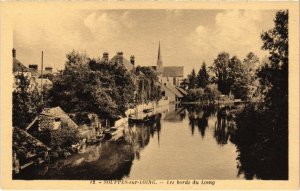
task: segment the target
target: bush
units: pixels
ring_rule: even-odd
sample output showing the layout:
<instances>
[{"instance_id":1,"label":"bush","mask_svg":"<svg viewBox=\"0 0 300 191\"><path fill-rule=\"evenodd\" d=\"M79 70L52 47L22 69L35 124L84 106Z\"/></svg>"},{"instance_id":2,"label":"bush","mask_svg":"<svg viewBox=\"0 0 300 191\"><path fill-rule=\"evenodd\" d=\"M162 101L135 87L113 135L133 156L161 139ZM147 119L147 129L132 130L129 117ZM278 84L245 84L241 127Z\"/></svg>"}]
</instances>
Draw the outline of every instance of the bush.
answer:
<instances>
[{"instance_id":1,"label":"bush","mask_svg":"<svg viewBox=\"0 0 300 191\"><path fill-rule=\"evenodd\" d=\"M218 89L217 86L218 85L212 84L210 85L208 85L205 89L199 88L192 89L188 90L188 93L184 99L185 101L190 102L197 102L208 103L212 103L219 99L221 94Z\"/></svg>"},{"instance_id":2,"label":"bush","mask_svg":"<svg viewBox=\"0 0 300 191\"><path fill-rule=\"evenodd\" d=\"M51 132L51 145L53 146L57 146L68 147L79 142L80 138L79 132L78 129L69 127L65 126L67 127L62 127L61 129L55 130Z\"/></svg>"}]
</instances>

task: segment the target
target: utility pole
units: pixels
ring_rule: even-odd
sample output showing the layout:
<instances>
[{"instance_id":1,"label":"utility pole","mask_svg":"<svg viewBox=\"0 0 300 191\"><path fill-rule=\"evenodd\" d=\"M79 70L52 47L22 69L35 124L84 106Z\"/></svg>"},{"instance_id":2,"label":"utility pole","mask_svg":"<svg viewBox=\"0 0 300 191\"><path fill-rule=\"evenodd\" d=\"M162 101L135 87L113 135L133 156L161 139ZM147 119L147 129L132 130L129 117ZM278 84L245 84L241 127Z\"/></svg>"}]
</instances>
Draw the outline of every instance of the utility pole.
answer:
<instances>
[{"instance_id":1,"label":"utility pole","mask_svg":"<svg viewBox=\"0 0 300 191\"><path fill-rule=\"evenodd\" d=\"M43 104L43 52L42 50L41 61L41 100Z\"/></svg>"}]
</instances>

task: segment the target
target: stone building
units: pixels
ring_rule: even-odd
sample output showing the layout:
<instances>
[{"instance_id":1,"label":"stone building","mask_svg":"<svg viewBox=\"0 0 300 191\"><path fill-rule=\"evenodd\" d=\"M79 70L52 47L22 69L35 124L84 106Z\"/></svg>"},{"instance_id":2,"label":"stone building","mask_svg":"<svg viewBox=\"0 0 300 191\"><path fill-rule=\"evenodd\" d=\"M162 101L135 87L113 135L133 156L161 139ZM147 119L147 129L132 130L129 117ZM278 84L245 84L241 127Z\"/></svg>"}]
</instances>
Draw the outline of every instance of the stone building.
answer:
<instances>
[{"instance_id":1,"label":"stone building","mask_svg":"<svg viewBox=\"0 0 300 191\"><path fill-rule=\"evenodd\" d=\"M156 72L159 78L158 83L161 87L162 92L162 96L168 98L170 102L176 102L180 101L183 96L187 94L183 89L179 88L180 83L182 82L184 77L183 75L184 71L184 67L182 66L163 66L163 63L161 55L160 43L159 42L157 65L152 67Z\"/></svg>"}]
</instances>

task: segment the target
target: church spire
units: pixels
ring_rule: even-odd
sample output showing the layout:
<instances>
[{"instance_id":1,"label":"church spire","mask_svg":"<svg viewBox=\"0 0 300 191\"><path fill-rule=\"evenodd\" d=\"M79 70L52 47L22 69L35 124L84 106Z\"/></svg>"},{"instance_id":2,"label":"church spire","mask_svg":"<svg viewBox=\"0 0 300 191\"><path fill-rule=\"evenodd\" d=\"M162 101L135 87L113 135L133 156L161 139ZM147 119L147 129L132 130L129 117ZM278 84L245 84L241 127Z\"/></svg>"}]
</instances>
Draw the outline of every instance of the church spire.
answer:
<instances>
[{"instance_id":1,"label":"church spire","mask_svg":"<svg viewBox=\"0 0 300 191\"><path fill-rule=\"evenodd\" d=\"M158 55L158 59L159 61L161 56L160 53L160 40L159 42Z\"/></svg>"},{"instance_id":2,"label":"church spire","mask_svg":"<svg viewBox=\"0 0 300 191\"><path fill-rule=\"evenodd\" d=\"M157 71L158 73L162 73L163 69L162 61L161 57L160 46L160 40L159 43L158 52L157 67Z\"/></svg>"}]
</instances>

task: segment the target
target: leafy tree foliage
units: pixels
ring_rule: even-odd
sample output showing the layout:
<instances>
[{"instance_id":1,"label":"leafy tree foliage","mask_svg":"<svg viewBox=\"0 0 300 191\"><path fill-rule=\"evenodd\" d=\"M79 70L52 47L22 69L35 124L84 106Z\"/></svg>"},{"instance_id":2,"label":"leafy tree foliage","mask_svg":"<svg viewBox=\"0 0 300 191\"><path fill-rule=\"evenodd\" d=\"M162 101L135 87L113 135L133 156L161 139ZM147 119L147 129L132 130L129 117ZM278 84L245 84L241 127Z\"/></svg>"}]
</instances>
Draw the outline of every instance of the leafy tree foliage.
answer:
<instances>
[{"instance_id":1,"label":"leafy tree foliage","mask_svg":"<svg viewBox=\"0 0 300 191\"><path fill-rule=\"evenodd\" d=\"M264 32L261 36L263 43L262 49L269 50L270 56L269 58L270 64L264 65L258 73L258 75L262 84L269 84L271 87L270 91L267 93L266 98L267 105L270 107L284 107L283 110L287 110L288 94L288 11L279 11L276 15L274 22L275 22L275 27L268 31Z\"/></svg>"},{"instance_id":2,"label":"leafy tree foliage","mask_svg":"<svg viewBox=\"0 0 300 191\"><path fill-rule=\"evenodd\" d=\"M210 102L215 102L215 101L220 99L221 93L218 89L217 85L215 84L209 84L209 86L208 84L204 90L205 93L207 98Z\"/></svg>"},{"instance_id":3,"label":"leafy tree foliage","mask_svg":"<svg viewBox=\"0 0 300 191\"><path fill-rule=\"evenodd\" d=\"M230 58L229 53L224 52L220 52L217 57L214 61L212 67L211 65L210 69L215 75L214 82L216 82L218 86L219 91L224 94L228 95L229 94L232 83L232 79L230 79L229 72L229 64Z\"/></svg>"},{"instance_id":4,"label":"leafy tree foliage","mask_svg":"<svg viewBox=\"0 0 300 191\"><path fill-rule=\"evenodd\" d=\"M231 84L230 90L231 90L235 98L246 100L248 96L249 92L249 88L250 82L249 74L242 64L242 62L235 56L231 58L229 64L229 76L228 83Z\"/></svg>"},{"instance_id":5,"label":"leafy tree foliage","mask_svg":"<svg viewBox=\"0 0 300 191\"><path fill-rule=\"evenodd\" d=\"M67 112L78 112L83 111L88 112L92 112L96 113L101 117L107 118L114 117L118 114L118 107L116 101L112 98L119 96L114 94L114 90L117 89L115 80L114 80L108 71L114 66L102 65L104 66L100 66L100 64L95 61L87 59L84 55L80 54L74 51L67 55L67 60L65 65L65 69L61 71L53 80L52 97L53 95L53 105L57 105L63 108ZM92 70L89 68L91 64Z\"/></svg>"},{"instance_id":6,"label":"leafy tree foliage","mask_svg":"<svg viewBox=\"0 0 300 191\"><path fill-rule=\"evenodd\" d=\"M70 147L70 146L79 142L80 138L79 130L78 129L66 126L63 127L57 130L53 131L52 130L50 134L51 136L51 145L54 146Z\"/></svg>"},{"instance_id":7,"label":"leafy tree foliage","mask_svg":"<svg viewBox=\"0 0 300 191\"><path fill-rule=\"evenodd\" d=\"M13 125L14 127L25 128L31 121L36 115L38 113L49 104L48 99L49 101L49 90L46 86L42 91L36 87L30 88L30 79L22 72L15 76L16 86L14 91L13 92ZM44 98L42 101L42 97Z\"/></svg>"},{"instance_id":8,"label":"leafy tree foliage","mask_svg":"<svg viewBox=\"0 0 300 191\"><path fill-rule=\"evenodd\" d=\"M90 112L97 113L100 118L108 118L112 119L117 117L117 115L123 115L132 102L136 101L136 97L143 98L138 100L140 102L145 102L159 99L161 94L158 86L156 83L157 77L154 71L148 67L137 67L135 71L128 71L121 63L114 63L104 62L98 59L92 59L88 58L84 55L74 51L67 55L67 60L65 65L65 69L60 72L53 80L53 87L52 91L53 99L53 104L61 106L66 112Z\"/></svg>"},{"instance_id":9,"label":"leafy tree foliage","mask_svg":"<svg viewBox=\"0 0 300 191\"><path fill-rule=\"evenodd\" d=\"M197 88L197 79L195 70L193 69L191 73L191 74L188 75L188 78L189 84L188 88L191 89Z\"/></svg>"},{"instance_id":10,"label":"leafy tree foliage","mask_svg":"<svg viewBox=\"0 0 300 191\"><path fill-rule=\"evenodd\" d=\"M247 71L255 73L255 72L257 68L258 63L259 65L259 59L253 52L249 52L246 56L246 57L243 61L243 63L245 67L245 68Z\"/></svg>"},{"instance_id":11,"label":"leafy tree foliage","mask_svg":"<svg viewBox=\"0 0 300 191\"><path fill-rule=\"evenodd\" d=\"M197 75L197 82L198 88L206 88L207 84L208 86L209 80L209 75L208 75L205 62L203 62L201 67Z\"/></svg>"},{"instance_id":12,"label":"leafy tree foliage","mask_svg":"<svg viewBox=\"0 0 300 191\"><path fill-rule=\"evenodd\" d=\"M29 82L28 78L23 74L25 73L20 73L15 76L16 84L16 88L13 92L13 126L23 128L27 125L26 124L30 123L32 116L29 110L30 110L30 94L28 88L29 90Z\"/></svg>"},{"instance_id":13,"label":"leafy tree foliage","mask_svg":"<svg viewBox=\"0 0 300 191\"><path fill-rule=\"evenodd\" d=\"M201 88L198 88L190 89L187 91L188 93L186 97L183 99L188 102L200 102L203 104L208 104L213 103L220 98L221 93L218 90L216 85L214 84L210 84L212 85L208 85L205 89Z\"/></svg>"},{"instance_id":14,"label":"leafy tree foliage","mask_svg":"<svg viewBox=\"0 0 300 191\"><path fill-rule=\"evenodd\" d=\"M213 65L210 67L211 71L215 74L215 78L212 80L217 83L219 91L223 94L228 95L231 93L233 94L235 98L241 99L245 100L249 98L249 91L251 82L251 78L249 76L250 74L248 70L236 56L234 56L230 58L229 54L225 52L221 52L214 61Z\"/></svg>"},{"instance_id":15,"label":"leafy tree foliage","mask_svg":"<svg viewBox=\"0 0 300 191\"><path fill-rule=\"evenodd\" d=\"M278 11L274 20L275 27L261 35L263 42L262 48L269 51L270 55L269 59L269 63L264 65L258 72L258 76L263 86L268 86L265 98L265 102L261 104L247 107L241 114L237 115L237 131L233 137L234 142L235 142L240 153L239 158L239 170L245 174L247 179L252 179L255 177L263 179L273 179L288 180L288 91L288 11Z\"/></svg>"},{"instance_id":16,"label":"leafy tree foliage","mask_svg":"<svg viewBox=\"0 0 300 191\"><path fill-rule=\"evenodd\" d=\"M145 102L153 101L161 99L161 91L160 86L158 86L156 82L158 79L156 72L150 67L142 66L137 66L136 69L135 73L137 80L138 86L137 84L136 98L140 103Z\"/></svg>"},{"instance_id":17,"label":"leafy tree foliage","mask_svg":"<svg viewBox=\"0 0 300 191\"><path fill-rule=\"evenodd\" d=\"M250 52L245 56L247 57L243 60L243 64L244 68L246 71L247 72L245 78L247 78L248 82L249 82L248 87L248 94L247 99L260 99L260 85L259 81L257 77L257 71L259 67L260 63L260 62L259 58L252 52Z\"/></svg>"}]
</instances>

